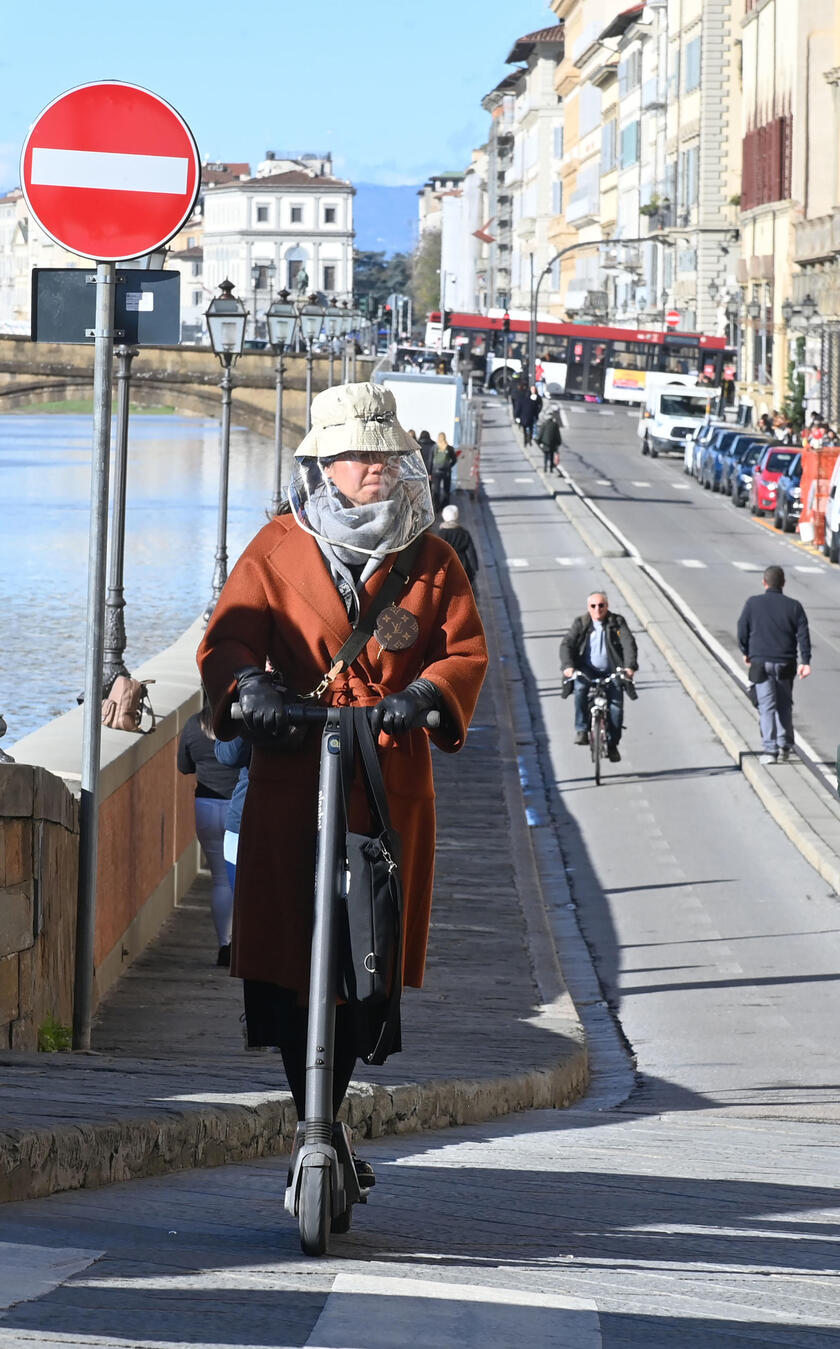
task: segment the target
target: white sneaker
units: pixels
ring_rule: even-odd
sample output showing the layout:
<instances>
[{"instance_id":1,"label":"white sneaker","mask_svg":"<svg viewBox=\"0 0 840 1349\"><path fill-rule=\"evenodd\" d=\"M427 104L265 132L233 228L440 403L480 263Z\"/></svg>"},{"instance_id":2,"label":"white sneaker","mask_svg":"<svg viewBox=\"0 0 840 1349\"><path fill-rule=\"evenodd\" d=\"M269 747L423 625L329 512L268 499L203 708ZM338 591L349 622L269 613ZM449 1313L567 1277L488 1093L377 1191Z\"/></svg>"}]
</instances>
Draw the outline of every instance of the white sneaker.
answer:
<instances>
[{"instance_id":1,"label":"white sneaker","mask_svg":"<svg viewBox=\"0 0 840 1349\"><path fill-rule=\"evenodd\" d=\"M765 753L760 756L759 763L763 765L777 764L777 753Z\"/></svg>"}]
</instances>

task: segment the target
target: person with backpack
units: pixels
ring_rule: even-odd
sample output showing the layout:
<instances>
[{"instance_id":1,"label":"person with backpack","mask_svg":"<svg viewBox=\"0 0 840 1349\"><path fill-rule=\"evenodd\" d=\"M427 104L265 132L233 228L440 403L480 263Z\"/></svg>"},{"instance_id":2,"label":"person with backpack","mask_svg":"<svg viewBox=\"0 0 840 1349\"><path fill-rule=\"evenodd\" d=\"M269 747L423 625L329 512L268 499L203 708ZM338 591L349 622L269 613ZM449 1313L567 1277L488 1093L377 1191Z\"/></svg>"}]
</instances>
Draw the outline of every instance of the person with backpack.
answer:
<instances>
[{"instance_id":1,"label":"person with backpack","mask_svg":"<svg viewBox=\"0 0 840 1349\"><path fill-rule=\"evenodd\" d=\"M440 535L454 550L466 573L475 597L477 598L477 588L476 579L479 568L479 563L474 543L471 534L459 521L460 514L458 506L450 504L443 508L441 515Z\"/></svg>"},{"instance_id":2,"label":"person with backpack","mask_svg":"<svg viewBox=\"0 0 840 1349\"><path fill-rule=\"evenodd\" d=\"M452 469L457 460L457 453L449 443L445 432L439 432L434 452L431 478L432 482L432 490L435 510L439 511L448 504L451 491L451 479Z\"/></svg>"},{"instance_id":3,"label":"person with backpack","mask_svg":"<svg viewBox=\"0 0 840 1349\"><path fill-rule=\"evenodd\" d=\"M559 410L552 409L543 420L538 430L536 439L542 450L543 458L543 471L547 473L553 472L559 472L558 461L558 453L563 441L559 421Z\"/></svg>"}]
</instances>

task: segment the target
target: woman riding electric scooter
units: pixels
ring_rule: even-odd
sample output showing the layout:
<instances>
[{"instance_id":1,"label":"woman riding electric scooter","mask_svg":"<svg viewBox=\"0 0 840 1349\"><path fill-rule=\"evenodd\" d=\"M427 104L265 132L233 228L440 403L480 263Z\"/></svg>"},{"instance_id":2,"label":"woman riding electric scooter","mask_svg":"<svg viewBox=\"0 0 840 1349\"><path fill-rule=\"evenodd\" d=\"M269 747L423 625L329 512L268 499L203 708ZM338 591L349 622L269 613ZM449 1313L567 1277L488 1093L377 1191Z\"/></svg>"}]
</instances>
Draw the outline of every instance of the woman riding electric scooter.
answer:
<instances>
[{"instance_id":1,"label":"woman riding electric scooter","mask_svg":"<svg viewBox=\"0 0 840 1349\"><path fill-rule=\"evenodd\" d=\"M403 982L418 988L422 982L430 917L435 841L434 796L429 738L447 753L462 747L488 662L484 634L467 578L451 547L429 530L434 520L428 477L420 452L397 421L394 396L379 385L355 384L324 390L312 402L312 427L296 453L286 506L248 545L223 589L197 656L202 678L213 705L216 735L227 740L243 730L229 712L235 701L254 746L239 847L230 974L243 979L249 1042L278 1045L300 1120L305 1116L307 1013L318 809L319 737L305 725L290 725L286 706L304 698L332 707L369 707L393 826L401 838L404 933ZM357 1059L352 1009L340 1004L335 1019L333 1110L339 1111ZM350 796L349 827L365 831L371 817L364 789L357 779ZM377 610L375 629L349 663L340 658L341 649ZM436 730L410 729L435 710L440 718ZM373 1183L369 1168L358 1176L363 1188ZM383 608L381 591L394 596Z\"/></svg>"}]
</instances>

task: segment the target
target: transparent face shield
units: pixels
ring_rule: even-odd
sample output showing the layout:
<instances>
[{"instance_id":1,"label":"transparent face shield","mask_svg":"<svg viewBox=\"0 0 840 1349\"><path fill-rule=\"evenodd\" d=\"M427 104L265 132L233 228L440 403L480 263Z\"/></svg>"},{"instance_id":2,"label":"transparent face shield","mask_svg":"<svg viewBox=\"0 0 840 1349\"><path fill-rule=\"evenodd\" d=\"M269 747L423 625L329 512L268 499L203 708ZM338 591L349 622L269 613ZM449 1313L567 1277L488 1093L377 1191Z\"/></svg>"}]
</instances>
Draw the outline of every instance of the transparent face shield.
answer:
<instances>
[{"instance_id":1,"label":"transparent face shield","mask_svg":"<svg viewBox=\"0 0 840 1349\"><path fill-rule=\"evenodd\" d=\"M402 549L434 523L434 512L427 472L420 452L392 453L360 451L319 458L295 458L288 491L289 502L297 524L307 532L356 561Z\"/></svg>"}]
</instances>

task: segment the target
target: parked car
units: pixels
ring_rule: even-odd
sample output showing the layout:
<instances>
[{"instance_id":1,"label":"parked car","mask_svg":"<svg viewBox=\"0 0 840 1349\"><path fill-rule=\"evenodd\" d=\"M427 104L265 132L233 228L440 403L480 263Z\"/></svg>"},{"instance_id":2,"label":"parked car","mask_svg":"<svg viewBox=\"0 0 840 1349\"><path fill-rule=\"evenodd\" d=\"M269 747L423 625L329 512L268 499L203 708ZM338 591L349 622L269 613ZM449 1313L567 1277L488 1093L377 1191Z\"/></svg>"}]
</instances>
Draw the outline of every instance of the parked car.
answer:
<instances>
[{"instance_id":1,"label":"parked car","mask_svg":"<svg viewBox=\"0 0 840 1349\"><path fill-rule=\"evenodd\" d=\"M823 551L832 563L840 562L840 455L835 462L829 486L829 491L825 514L825 526Z\"/></svg>"},{"instance_id":2,"label":"parked car","mask_svg":"<svg viewBox=\"0 0 840 1349\"><path fill-rule=\"evenodd\" d=\"M754 466L767 450L767 441L758 441L751 444L744 455L731 474L730 494L734 505L738 507L744 506L749 496Z\"/></svg>"},{"instance_id":3,"label":"parked car","mask_svg":"<svg viewBox=\"0 0 840 1349\"><path fill-rule=\"evenodd\" d=\"M787 470L778 481L774 517L774 526L784 532L791 532L795 529L802 507L800 486L802 471L802 453L797 453Z\"/></svg>"},{"instance_id":4,"label":"parked car","mask_svg":"<svg viewBox=\"0 0 840 1349\"><path fill-rule=\"evenodd\" d=\"M779 479L787 471L798 452L791 448L781 448L772 445L767 447L753 469L749 498L750 511L754 516L775 512L776 499Z\"/></svg>"},{"instance_id":5,"label":"parked car","mask_svg":"<svg viewBox=\"0 0 840 1349\"><path fill-rule=\"evenodd\" d=\"M741 432L737 438L731 442L723 457L720 489L723 494L731 495L733 478L736 468L742 461L749 448L759 445L767 446L777 443L766 436L759 436L753 431Z\"/></svg>"},{"instance_id":6,"label":"parked car","mask_svg":"<svg viewBox=\"0 0 840 1349\"><path fill-rule=\"evenodd\" d=\"M700 453L697 474L700 484L708 490L717 491L721 489L723 461L723 457L733 443L743 436L743 431L736 427L728 426L717 429L703 447Z\"/></svg>"},{"instance_id":7,"label":"parked car","mask_svg":"<svg viewBox=\"0 0 840 1349\"><path fill-rule=\"evenodd\" d=\"M699 428L686 437L684 456L684 472L690 476L698 477L697 469L700 453L716 431L730 426L731 424L719 419L710 419Z\"/></svg>"}]
</instances>

